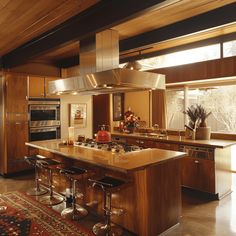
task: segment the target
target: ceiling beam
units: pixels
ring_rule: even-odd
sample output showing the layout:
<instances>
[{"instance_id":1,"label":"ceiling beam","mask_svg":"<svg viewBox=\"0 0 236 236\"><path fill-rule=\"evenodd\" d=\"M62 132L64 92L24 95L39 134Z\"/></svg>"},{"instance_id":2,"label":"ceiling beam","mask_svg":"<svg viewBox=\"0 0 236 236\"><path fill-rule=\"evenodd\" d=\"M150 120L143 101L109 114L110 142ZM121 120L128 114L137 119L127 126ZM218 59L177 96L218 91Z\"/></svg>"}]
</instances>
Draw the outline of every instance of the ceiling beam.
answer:
<instances>
[{"instance_id":1,"label":"ceiling beam","mask_svg":"<svg viewBox=\"0 0 236 236\"><path fill-rule=\"evenodd\" d=\"M233 4L226 5L222 7L187 19L155 30L151 31L120 41L120 52L125 52L125 51L141 49L145 47L156 44L156 43L184 36L212 28L220 26L234 22L236 22L236 3L231 3Z\"/></svg>"},{"instance_id":2,"label":"ceiling beam","mask_svg":"<svg viewBox=\"0 0 236 236\"><path fill-rule=\"evenodd\" d=\"M127 0L123 3L119 0L103 0L88 9L51 30L45 33L25 44L19 47L7 54L3 56L3 66L6 68L10 68L23 63L33 58L49 51L56 47L67 44L91 35L124 22L128 20L138 16L163 4L167 1L161 0L147 0L143 1L131 0Z\"/></svg>"},{"instance_id":3,"label":"ceiling beam","mask_svg":"<svg viewBox=\"0 0 236 236\"><path fill-rule=\"evenodd\" d=\"M200 31L224 25L225 24L231 23L236 21L236 3L233 3L222 7L202 14L167 26L151 31L120 41L119 45L121 54L126 51L132 52L160 42L199 32ZM174 51L171 49L166 49L164 50L158 51L151 53L139 55L132 57L127 57L120 60L120 64L131 60L135 60L155 56L160 53L162 54L172 52ZM77 65L74 63L79 63L78 59L73 61L73 56L71 59L69 58L60 61L58 65L62 67L67 67ZM235 37L235 33L230 34L222 36L209 39L209 42L218 41L220 37L222 41L228 37L229 38ZM198 45L192 42L188 47L184 46L180 46L176 47L176 51L177 50L187 49ZM208 40L202 40L203 43L208 41Z\"/></svg>"}]
</instances>

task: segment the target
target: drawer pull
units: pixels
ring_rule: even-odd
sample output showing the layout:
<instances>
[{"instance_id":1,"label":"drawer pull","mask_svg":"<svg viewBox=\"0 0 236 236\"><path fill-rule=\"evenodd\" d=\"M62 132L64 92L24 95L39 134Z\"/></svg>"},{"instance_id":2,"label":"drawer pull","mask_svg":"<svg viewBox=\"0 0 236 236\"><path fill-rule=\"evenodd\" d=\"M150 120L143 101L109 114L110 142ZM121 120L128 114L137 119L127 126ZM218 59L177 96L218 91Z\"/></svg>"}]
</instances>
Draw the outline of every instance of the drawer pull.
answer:
<instances>
[{"instance_id":1,"label":"drawer pull","mask_svg":"<svg viewBox=\"0 0 236 236\"><path fill-rule=\"evenodd\" d=\"M140 143L140 141L138 140L136 140L136 143Z\"/></svg>"},{"instance_id":2,"label":"drawer pull","mask_svg":"<svg viewBox=\"0 0 236 236\"><path fill-rule=\"evenodd\" d=\"M144 141L140 141L140 144L144 144Z\"/></svg>"},{"instance_id":3,"label":"drawer pull","mask_svg":"<svg viewBox=\"0 0 236 236\"><path fill-rule=\"evenodd\" d=\"M195 160L194 163L199 164L199 161L197 160Z\"/></svg>"}]
</instances>

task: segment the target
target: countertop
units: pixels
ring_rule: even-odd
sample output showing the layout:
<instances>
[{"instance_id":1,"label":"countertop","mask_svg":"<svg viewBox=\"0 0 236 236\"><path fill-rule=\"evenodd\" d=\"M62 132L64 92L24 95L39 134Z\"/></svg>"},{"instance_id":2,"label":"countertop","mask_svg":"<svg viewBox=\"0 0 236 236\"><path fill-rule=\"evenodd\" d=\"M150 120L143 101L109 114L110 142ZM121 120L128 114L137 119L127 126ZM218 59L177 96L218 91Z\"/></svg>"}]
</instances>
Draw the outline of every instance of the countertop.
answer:
<instances>
[{"instance_id":1,"label":"countertop","mask_svg":"<svg viewBox=\"0 0 236 236\"><path fill-rule=\"evenodd\" d=\"M112 135L115 136L137 138L156 141L160 142L171 143L173 143L187 145L199 146L215 148L225 148L234 145L236 145L236 141L230 140L213 139L207 140L197 140L187 139L183 136L169 135L165 137L150 136L144 135L140 133L132 133L130 134L118 132L113 132Z\"/></svg>"},{"instance_id":2,"label":"countertop","mask_svg":"<svg viewBox=\"0 0 236 236\"><path fill-rule=\"evenodd\" d=\"M185 153L181 152L170 151L158 149L145 149L121 154L108 151L102 150L93 149L85 147L69 145L61 145L61 140L45 140L47 141L42 141L26 142L26 145L35 148L48 151L57 154L70 158L106 168L118 171L124 172L133 171L146 168L150 166L158 164L171 160L175 159L180 158L186 155Z\"/></svg>"}]
</instances>

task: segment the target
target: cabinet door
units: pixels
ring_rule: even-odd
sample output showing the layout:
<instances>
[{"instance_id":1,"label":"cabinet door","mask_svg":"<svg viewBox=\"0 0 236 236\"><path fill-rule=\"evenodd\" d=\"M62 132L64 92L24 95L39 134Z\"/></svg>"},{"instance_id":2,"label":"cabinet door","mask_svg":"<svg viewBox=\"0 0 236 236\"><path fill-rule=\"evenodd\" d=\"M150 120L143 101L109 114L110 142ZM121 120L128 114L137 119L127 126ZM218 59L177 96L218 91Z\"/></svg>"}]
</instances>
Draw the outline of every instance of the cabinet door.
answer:
<instances>
[{"instance_id":1,"label":"cabinet door","mask_svg":"<svg viewBox=\"0 0 236 236\"><path fill-rule=\"evenodd\" d=\"M17 121L10 121L6 122L7 152L7 173L11 173L21 171L31 167L24 161L24 156L28 154L28 149L26 145L25 144L28 140L28 122L26 121L19 121L15 120Z\"/></svg>"},{"instance_id":2,"label":"cabinet door","mask_svg":"<svg viewBox=\"0 0 236 236\"><path fill-rule=\"evenodd\" d=\"M160 142L155 142L155 145L154 143L155 148L158 148L168 150L179 151L179 145L177 144L168 143Z\"/></svg>"},{"instance_id":3,"label":"cabinet door","mask_svg":"<svg viewBox=\"0 0 236 236\"><path fill-rule=\"evenodd\" d=\"M215 194L215 174L214 161L196 158L186 157L185 156L182 160L182 185L185 186L198 190Z\"/></svg>"},{"instance_id":4,"label":"cabinet door","mask_svg":"<svg viewBox=\"0 0 236 236\"><path fill-rule=\"evenodd\" d=\"M51 95L49 94L49 90L48 87L49 89L48 82L51 81L56 80L61 78L49 77L45 77L45 93L46 97L51 98L60 98L60 96L58 95Z\"/></svg>"},{"instance_id":5,"label":"cabinet door","mask_svg":"<svg viewBox=\"0 0 236 236\"><path fill-rule=\"evenodd\" d=\"M6 112L8 113L27 114L28 110L27 91L27 76L21 75L10 74L6 74Z\"/></svg>"},{"instance_id":6,"label":"cabinet door","mask_svg":"<svg viewBox=\"0 0 236 236\"><path fill-rule=\"evenodd\" d=\"M29 76L29 97L36 98L41 98L45 97L45 84L44 79L45 81L44 77L36 76Z\"/></svg>"},{"instance_id":7,"label":"cabinet door","mask_svg":"<svg viewBox=\"0 0 236 236\"><path fill-rule=\"evenodd\" d=\"M153 141L143 139L131 138L127 138L127 144L131 145L135 145L146 148L151 148L155 145L153 145Z\"/></svg>"}]
</instances>

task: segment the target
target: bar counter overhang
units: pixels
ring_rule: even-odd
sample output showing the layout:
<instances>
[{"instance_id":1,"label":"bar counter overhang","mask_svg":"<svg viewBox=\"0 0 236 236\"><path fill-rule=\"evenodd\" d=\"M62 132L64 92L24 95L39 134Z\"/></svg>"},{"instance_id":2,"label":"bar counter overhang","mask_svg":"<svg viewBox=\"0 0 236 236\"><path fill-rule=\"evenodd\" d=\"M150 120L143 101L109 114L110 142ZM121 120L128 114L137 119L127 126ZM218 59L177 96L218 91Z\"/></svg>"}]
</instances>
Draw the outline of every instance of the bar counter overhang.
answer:
<instances>
[{"instance_id":1,"label":"bar counter overhang","mask_svg":"<svg viewBox=\"0 0 236 236\"><path fill-rule=\"evenodd\" d=\"M111 220L130 231L142 236L155 236L165 231L179 223L181 212L181 175L180 162L181 158L187 154L181 152L177 152L158 149L147 149L120 154L101 150L96 150L84 147L69 145L62 145L62 140L48 140L46 141L27 142L26 144L29 148L30 153L37 153L60 161L68 165L75 165L84 167L100 174L104 174L123 179L130 182L129 186L115 194L114 206L125 209L125 214L119 217L115 216ZM96 199L99 203L98 207L94 209L98 214L102 215L102 194L91 190L87 185L84 189L85 202L90 202ZM60 175L58 180L59 186L57 186L58 191L63 191L63 181L60 181Z\"/></svg>"}]
</instances>

